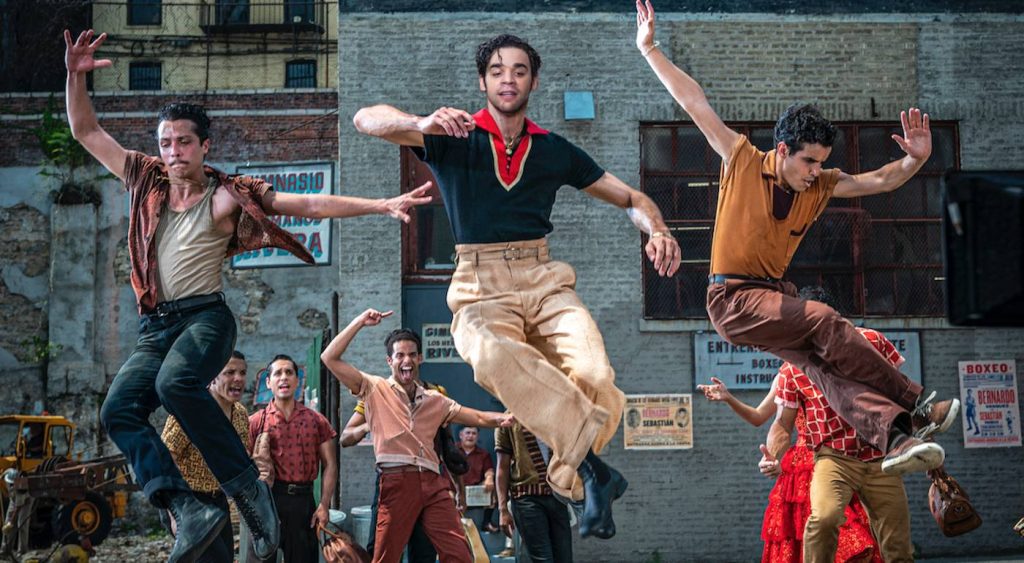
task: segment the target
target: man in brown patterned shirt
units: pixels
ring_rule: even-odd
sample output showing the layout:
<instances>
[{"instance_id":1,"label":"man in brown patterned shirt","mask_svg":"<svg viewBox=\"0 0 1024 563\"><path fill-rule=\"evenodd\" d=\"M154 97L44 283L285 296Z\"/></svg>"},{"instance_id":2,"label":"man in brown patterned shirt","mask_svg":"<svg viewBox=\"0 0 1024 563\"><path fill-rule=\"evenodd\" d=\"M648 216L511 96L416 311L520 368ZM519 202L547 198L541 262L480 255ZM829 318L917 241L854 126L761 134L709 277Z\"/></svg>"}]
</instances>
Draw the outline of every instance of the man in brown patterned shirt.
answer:
<instances>
[{"instance_id":1,"label":"man in brown patterned shirt","mask_svg":"<svg viewBox=\"0 0 1024 563\"><path fill-rule=\"evenodd\" d=\"M278 518L269 486L259 481L257 469L206 387L229 358L235 342L237 323L222 294L221 266L227 257L249 250L272 247L283 249L310 263L312 258L303 246L267 218L274 215L324 219L383 213L407 222L409 208L428 201L429 184L395 198L374 200L321 194L305 195L277 192L259 178L230 176L204 164L211 146L209 117L201 106L185 103L168 104L158 115L157 135L159 158L125 149L100 126L86 88L86 75L95 69L112 66L111 60L96 60L93 55L107 37L87 30L75 40L65 30L67 79L66 94L67 114L72 134L101 164L123 181L130 195L128 239L132 285L139 303L140 325L138 344L112 383L100 414L105 429L133 466L135 476L151 504L172 511L178 524L178 534L168 561L191 561L215 539L229 518L226 511L197 501L148 418L161 405L176 418L187 436L202 454L225 494L232 497L253 536L256 556L267 557L276 550L280 537Z\"/></svg>"},{"instance_id":2,"label":"man in brown patterned shirt","mask_svg":"<svg viewBox=\"0 0 1024 563\"><path fill-rule=\"evenodd\" d=\"M192 489L193 493L200 502L216 505L223 510L228 510L227 500L220 486L198 451L185 434L177 420L169 415L161 437L186 481ZM209 385L209 391L233 426L240 439L248 441L248 416L246 408L240 403L247 378L247 364L243 354L235 349L231 358L218 375ZM234 537L231 525L225 525L217 539L199 557L196 563L231 563L234 559Z\"/></svg>"}]
</instances>

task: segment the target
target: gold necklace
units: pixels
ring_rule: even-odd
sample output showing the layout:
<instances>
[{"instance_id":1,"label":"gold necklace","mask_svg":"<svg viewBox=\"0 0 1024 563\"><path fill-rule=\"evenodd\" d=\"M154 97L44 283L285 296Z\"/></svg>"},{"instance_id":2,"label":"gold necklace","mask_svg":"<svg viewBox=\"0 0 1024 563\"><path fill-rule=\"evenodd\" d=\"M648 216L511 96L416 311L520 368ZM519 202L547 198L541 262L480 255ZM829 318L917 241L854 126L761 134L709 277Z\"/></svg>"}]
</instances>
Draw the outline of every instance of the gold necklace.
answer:
<instances>
[{"instance_id":1,"label":"gold necklace","mask_svg":"<svg viewBox=\"0 0 1024 563\"><path fill-rule=\"evenodd\" d=\"M508 157L511 157L515 151L522 135L521 131L514 136L511 141L506 141L505 148L505 152Z\"/></svg>"}]
</instances>

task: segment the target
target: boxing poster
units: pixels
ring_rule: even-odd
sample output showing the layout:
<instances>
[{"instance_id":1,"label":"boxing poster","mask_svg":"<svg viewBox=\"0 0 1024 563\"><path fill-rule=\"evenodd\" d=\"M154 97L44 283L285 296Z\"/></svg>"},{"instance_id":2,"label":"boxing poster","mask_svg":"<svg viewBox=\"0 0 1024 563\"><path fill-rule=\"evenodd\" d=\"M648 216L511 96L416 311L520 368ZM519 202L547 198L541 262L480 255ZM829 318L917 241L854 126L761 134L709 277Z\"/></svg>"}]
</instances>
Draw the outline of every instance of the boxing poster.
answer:
<instances>
[{"instance_id":1,"label":"boxing poster","mask_svg":"<svg viewBox=\"0 0 1024 563\"><path fill-rule=\"evenodd\" d=\"M623 418L625 449L652 450L675 449L691 449L693 445L692 418L692 394L661 394L659 395L627 395Z\"/></svg>"},{"instance_id":2,"label":"boxing poster","mask_svg":"<svg viewBox=\"0 0 1024 563\"><path fill-rule=\"evenodd\" d=\"M959 361L959 369L964 442L965 448L1006 447L1021 446L1020 413L1016 377L1015 360Z\"/></svg>"}]
</instances>

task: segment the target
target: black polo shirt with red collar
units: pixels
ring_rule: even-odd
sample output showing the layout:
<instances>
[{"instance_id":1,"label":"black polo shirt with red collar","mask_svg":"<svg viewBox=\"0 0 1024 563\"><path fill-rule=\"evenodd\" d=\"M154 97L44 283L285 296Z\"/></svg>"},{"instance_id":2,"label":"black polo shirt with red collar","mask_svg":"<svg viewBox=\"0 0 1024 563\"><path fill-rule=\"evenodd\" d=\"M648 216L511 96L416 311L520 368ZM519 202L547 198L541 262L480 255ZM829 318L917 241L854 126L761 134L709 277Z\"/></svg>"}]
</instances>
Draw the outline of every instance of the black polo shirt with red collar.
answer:
<instances>
[{"instance_id":1,"label":"black polo shirt with red collar","mask_svg":"<svg viewBox=\"0 0 1024 563\"><path fill-rule=\"evenodd\" d=\"M488 111L484 109L473 115L476 125L467 139L442 135L424 135L424 148L412 148L416 155L430 167L435 176L453 229L456 242L460 244L504 242L540 239L553 231L550 217L558 189L566 184L582 190L595 182L605 173L587 153L564 138L541 128L527 119L524 136L510 157L506 153L504 140L496 123Z\"/></svg>"}]
</instances>

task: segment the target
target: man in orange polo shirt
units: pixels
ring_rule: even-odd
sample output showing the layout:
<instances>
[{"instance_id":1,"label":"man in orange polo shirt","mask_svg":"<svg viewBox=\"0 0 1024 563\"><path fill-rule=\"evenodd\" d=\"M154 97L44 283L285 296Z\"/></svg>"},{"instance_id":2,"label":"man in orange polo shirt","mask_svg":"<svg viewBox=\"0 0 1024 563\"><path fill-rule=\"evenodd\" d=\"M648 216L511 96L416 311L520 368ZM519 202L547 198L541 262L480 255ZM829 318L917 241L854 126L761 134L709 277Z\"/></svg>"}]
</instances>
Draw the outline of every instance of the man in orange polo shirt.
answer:
<instances>
[{"instance_id":1,"label":"man in orange polo shirt","mask_svg":"<svg viewBox=\"0 0 1024 563\"><path fill-rule=\"evenodd\" d=\"M795 104L785 110L775 126L776 149L766 153L755 148L747 138L726 126L710 105L700 85L667 58L654 39L655 12L649 0L637 0L637 47L670 93L693 120L723 161L714 236L712 243L707 309L716 331L731 344L756 346L800 367L823 392L834 410L855 429L860 437L887 454L881 468L895 474L931 469L941 464L945 454L939 445L922 440L953 425L960 407L956 398L935 403L923 396L923 388L907 378L891 365L837 311L819 302L800 299L793 284L780 280L803 237L832 197L853 198L892 191L900 187L922 167L932 151L929 118L915 107L901 114L904 136L892 135L906 157L870 172L850 175L836 169L824 170L837 130L814 106ZM864 399L871 390L882 395L882 401Z\"/></svg>"},{"instance_id":2,"label":"man in orange polo shirt","mask_svg":"<svg viewBox=\"0 0 1024 563\"><path fill-rule=\"evenodd\" d=\"M365 373L343 360L342 356L357 333L364 327L375 326L392 313L367 309L337 335L321 355L321 359L338 380L365 402L367 419L373 440L377 464L380 469L378 518L375 536L374 562L398 562L418 518L437 551L439 559L446 562L468 562L472 560L455 505L449 495L448 480L441 475L440 461L433 447L435 434L442 425L449 422L490 428L511 425L514 419L505 413L483 412L463 406L433 390L427 390L419 383L418 368L423 359L417 341L409 339L389 341L387 361L393 374L387 379Z\"/></svg>"}]
</instances>

